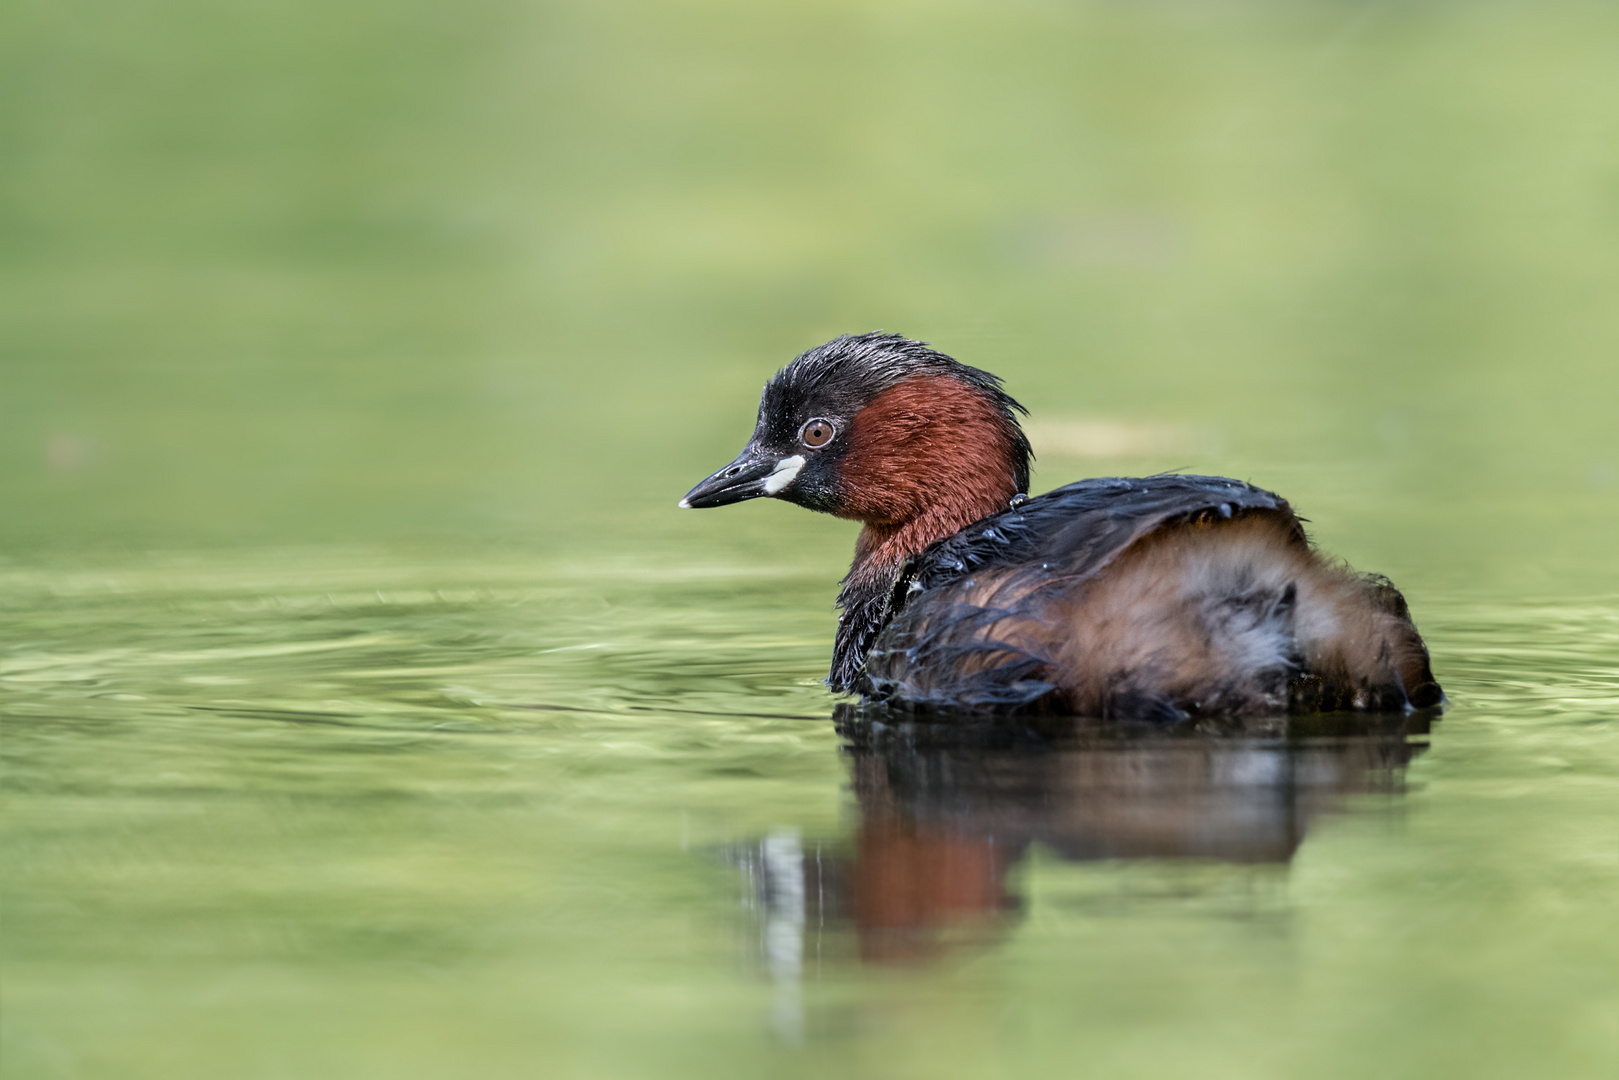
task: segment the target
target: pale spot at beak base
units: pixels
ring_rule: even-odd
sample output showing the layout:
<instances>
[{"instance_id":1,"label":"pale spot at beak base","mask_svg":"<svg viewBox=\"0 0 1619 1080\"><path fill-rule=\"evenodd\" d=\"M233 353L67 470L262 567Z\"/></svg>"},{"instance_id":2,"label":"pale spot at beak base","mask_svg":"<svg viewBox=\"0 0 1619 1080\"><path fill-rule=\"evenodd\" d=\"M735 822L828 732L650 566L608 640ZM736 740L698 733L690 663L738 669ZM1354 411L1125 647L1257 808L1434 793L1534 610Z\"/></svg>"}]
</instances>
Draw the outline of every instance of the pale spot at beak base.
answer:
<instances>
[{"instance_id":1,"label":"pale spot at beak base","mask_svg":"<svg viewBox=\"0 0 1619 1080\"><path fill-rule=\"evenodd\" d=\"M792 483L806 462L802 455L793 455L779 461L773 471L764 479L763 490L770 495L774 495Z\"/></svg>"}]
</instances>

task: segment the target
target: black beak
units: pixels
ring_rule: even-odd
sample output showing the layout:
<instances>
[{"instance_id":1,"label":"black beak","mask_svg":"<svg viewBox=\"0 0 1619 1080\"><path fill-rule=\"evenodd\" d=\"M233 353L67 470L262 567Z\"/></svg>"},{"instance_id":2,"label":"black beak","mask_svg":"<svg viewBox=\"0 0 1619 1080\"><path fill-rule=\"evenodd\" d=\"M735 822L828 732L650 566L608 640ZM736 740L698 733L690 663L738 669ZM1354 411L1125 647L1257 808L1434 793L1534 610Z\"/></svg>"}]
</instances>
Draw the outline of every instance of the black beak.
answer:
<instances>
[{"instance_id":1,"label":"black beak","mask_svg":"<svg viewBox=\"0 0 1619 1080\"><path fill-rule=\"evenodd\" d=\"M767 488L767 482L781 472L781 463L775 455L766 453L750 443L731 463L696 485L678 504L680 508L711 508L773 494L775 489Z\"/></svg>"}]
</instances>

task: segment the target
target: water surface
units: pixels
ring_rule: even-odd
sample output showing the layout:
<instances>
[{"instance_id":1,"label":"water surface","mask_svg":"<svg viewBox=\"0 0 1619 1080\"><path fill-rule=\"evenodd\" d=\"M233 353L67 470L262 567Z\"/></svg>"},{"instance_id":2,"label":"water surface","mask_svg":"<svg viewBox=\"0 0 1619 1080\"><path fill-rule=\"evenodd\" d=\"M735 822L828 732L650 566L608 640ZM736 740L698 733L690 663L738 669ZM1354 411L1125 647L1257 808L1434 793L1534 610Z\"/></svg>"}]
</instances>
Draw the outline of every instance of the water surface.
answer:
<instances>
[{"instance_id":1,"label":"water surface","mask_svg":"<svg viewBox=\"0 0 1619 1080\"><path fill-rule=\"evenodd\" d=\"M826 638L792 626L830 587L812 576L709 565L664 575L581 565L558 577L514 565L325 563L302 551L275 570L187 565L7 577L7 1065L23 1075L441 1075L474 1066L486 1075L660 1075L756 1069L967 1075L1090 1064L1124 1075L1171 1067L1250 1075L1456 1070L1503 1076L1555 1062L1557 1075L1597 1075L1610 1059L1616 614L1609 604L1428 604L1424 617L1454 703L1445 718L1328 718L1179 733L1088 727L1053 733L907 730L833 713L817 676Z\"/></svg>"}]
</instances>

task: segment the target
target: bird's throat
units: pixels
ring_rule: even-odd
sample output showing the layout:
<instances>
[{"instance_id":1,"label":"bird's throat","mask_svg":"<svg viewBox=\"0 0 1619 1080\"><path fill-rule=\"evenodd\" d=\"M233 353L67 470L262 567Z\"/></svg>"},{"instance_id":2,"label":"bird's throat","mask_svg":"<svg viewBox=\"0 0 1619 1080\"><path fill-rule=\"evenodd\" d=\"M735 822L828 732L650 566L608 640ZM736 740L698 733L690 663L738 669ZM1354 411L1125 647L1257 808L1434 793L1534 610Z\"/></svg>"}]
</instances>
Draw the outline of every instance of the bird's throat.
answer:
<instances>
[{"instance_id":1,"label":"bird's throat","mask_svg":"<svg viewBox=\"0 0 1619 1080\"><path fill-rule=\"evenodd\" d=\"M975 497L962 494L934 505L920 515L901 523L866 523L857 540L854 559L846 584L863 592L880 590L884 592L891 588L904 564L936 541L955 534L975 522L1004 509L1014 493L1009 482L1004 485L1008 490L982 491Z\"/></svg>"}]
</instances>

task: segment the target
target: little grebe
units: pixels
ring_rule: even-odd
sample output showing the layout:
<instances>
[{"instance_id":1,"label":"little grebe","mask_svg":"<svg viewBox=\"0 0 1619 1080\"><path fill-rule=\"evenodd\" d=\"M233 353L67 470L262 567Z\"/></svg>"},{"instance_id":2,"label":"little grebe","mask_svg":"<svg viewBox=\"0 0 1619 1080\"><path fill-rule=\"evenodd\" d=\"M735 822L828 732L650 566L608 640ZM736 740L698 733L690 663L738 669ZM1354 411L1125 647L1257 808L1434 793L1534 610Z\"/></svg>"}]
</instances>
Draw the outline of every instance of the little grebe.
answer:
<instances>
[{"instance_id":1,"label":"little grebe","mask_svg":"<svg viewBox=\"0 0 1619 1080\"><path fill-rule=\"evenodd\" d=\"M1027 411L1002 390L999 378L896 334L840 337L800 355L765 385L754 435L734 461L693 488L679 506L704 509L768 495L865 524L844 582L829 687L906 709L1063 713L1111 717L1247 716L1293 710L1394 710L1438 704L1444 699L1402 595L1385 577L1355 573L1318 555L1285 499L1234 479L1186 475L1091 479L1028 498L1030 447L1015 414Z\"/></svg>"}]
</instances>

